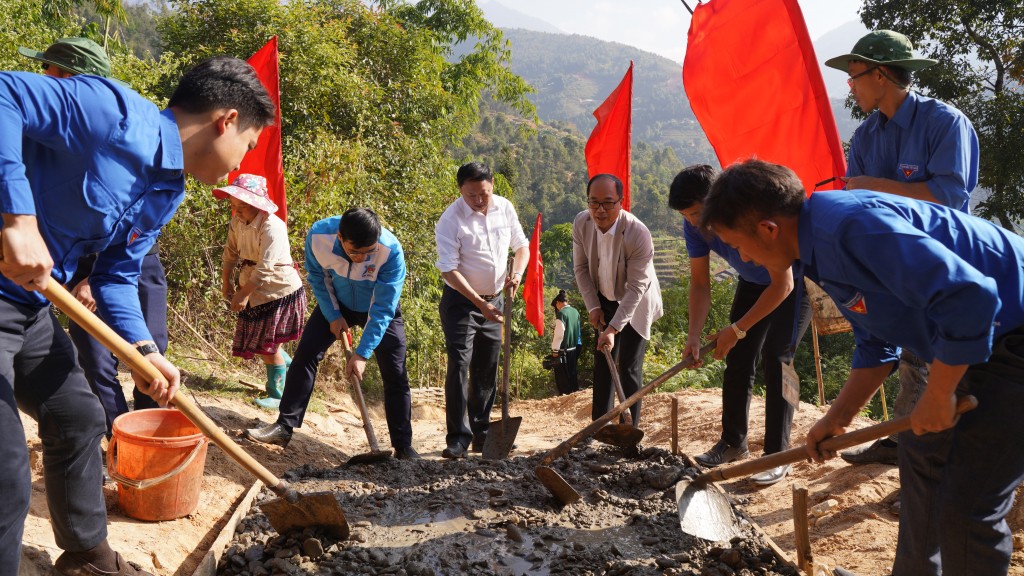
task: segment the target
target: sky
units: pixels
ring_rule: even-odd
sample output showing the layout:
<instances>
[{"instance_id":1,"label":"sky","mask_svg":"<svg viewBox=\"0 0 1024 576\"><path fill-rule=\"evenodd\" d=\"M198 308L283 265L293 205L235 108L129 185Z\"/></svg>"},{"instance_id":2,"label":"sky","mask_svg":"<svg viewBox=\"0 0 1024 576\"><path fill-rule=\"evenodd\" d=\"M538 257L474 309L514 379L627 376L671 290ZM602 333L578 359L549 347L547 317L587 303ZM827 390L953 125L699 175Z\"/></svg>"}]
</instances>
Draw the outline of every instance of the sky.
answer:
<instances>
[{"instance_id":1,"label":"sky","mask_svg":"<svg viewBox=\"0 0 1024 576\"><path fill-rule=\"evenodd\" d=\"M681 63L685 52L686 33L690 20L690 14L679 0L497 0L502 4L517 11L544 20L565 32L585 35L632 46L661 55ZM857 11L861 4L861 0L798 0L812 40L816 40L824 34L852 20L858 20ZM697 0L686 0L691 9L696 7Z\"/></svg>"}]
</instances>

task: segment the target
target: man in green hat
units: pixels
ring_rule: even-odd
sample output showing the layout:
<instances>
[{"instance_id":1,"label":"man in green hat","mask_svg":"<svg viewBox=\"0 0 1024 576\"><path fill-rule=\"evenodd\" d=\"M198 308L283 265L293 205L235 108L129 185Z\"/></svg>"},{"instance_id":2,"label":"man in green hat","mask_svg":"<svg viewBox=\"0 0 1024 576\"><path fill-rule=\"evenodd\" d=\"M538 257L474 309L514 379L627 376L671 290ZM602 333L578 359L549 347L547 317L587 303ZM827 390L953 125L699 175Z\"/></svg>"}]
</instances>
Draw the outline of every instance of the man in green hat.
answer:
<instances>
[{"instance_id":1,"label":"man in green hat","mask_svg":"<svg viewBox=\"0 0 1024 576\"><path fill-rule=\"evenodd\" d=\"M87 38L81 37L59 39L42 52L19 46L18 51L21 55L42 62L44 73L49 76L60 78L66 78L80 74L88 74L109 78L111 73L110 62L104 49L97 43Z\"/></svg>"},{"instance_id":2,"label":"man in green hat","mask_svg":"<svg viewBox=\"0 0 1024 576\"><path fill-rule=\"evenodd\" d=\"M978 181L979 147L977 135L968 118L956 108L937 100L921 96L910 90L913 73L937 64L937 60L915 57L912 42L902 34L888 30L876 30L858 40L851 52L825 61L826 66L847 72L851 93L861 110L871 115L857 129L851 140L847 173L843 180L849 190L868 189L941 204L968 213L970 196ZM900 359L899 374L900 390L893 409L897 417L910 414L928 379L928 364L905 350ZM855 464L876 463L897 464L897 437L890 437L861 448L841 453L845 461Z\"/></svg>"}]
</instances>

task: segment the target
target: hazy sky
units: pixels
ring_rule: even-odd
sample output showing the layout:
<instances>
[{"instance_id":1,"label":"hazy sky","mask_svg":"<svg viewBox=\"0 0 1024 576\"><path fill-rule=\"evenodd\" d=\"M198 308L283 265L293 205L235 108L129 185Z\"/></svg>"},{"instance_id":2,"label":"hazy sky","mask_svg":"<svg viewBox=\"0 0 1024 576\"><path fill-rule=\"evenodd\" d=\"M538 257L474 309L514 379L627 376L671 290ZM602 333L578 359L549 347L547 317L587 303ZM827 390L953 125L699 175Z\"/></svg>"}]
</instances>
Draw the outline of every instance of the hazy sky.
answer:
<instances>
[{"instance_id":1,"label":"hazy sky","mask_svg":"<svg viewBox=\"0 0 1024 576\"><path fill-rule=\"evenodd\" d=\"M557 27L564 32L586 35L633 46L682 62L685 50L686 34L690 20L690 14L679 0L496 0L501 4L518 11L541 19ZM811 38L815 40L827 32L847 22L858 19L857 11L861 4L861 0L798 0L805 17ZM686 0L692 9L696 7L696 0Z\"/></svg>"}]
</instances>

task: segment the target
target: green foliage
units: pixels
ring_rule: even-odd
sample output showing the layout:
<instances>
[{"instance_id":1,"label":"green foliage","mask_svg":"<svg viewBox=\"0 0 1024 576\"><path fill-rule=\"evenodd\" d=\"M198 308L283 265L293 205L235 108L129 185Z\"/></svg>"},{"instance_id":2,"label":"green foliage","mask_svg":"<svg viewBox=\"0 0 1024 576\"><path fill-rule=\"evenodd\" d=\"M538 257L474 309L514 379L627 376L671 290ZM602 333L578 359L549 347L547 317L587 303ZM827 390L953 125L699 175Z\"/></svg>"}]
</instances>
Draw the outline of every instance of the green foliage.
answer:
<instances>
[{"instance_id":1,"label":"green foliage","mask_svg":"<svg viewBox=\"0 0 1024 576\"><path fill-rule=\"evenodd\" d=\"M58 38L76 35L80 27L78 20L67 18L56 22L44 19L42 15L44 1L39 0L0 0L0 14L9 25L0 26L0 44L4 47L0 54L0 70L40 71L40 62L21 56L17 51L18 46L42 51Z\"/></svg>"}]
</instances>

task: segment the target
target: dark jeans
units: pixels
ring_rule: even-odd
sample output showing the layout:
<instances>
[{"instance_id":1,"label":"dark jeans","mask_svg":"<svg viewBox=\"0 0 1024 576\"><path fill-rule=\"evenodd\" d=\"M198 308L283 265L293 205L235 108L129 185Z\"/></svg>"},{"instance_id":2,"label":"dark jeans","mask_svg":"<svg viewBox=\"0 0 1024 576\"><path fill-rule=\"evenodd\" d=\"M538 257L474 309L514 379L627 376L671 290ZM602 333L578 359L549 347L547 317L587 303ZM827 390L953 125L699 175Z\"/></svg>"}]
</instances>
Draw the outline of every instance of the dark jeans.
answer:
<instances>
[{"instance_id":1,"label":"dark jeans","mask_svg":"<svg viewBox=\"0 0 1024 576\"><path fill-rule=\"evenodd\" d=\"M782 361L791 361L792 355L788 349L793 338L794 321L800 322L796 342L801 339L808 325L811 315L809 299L802 296L798 317L794 308L797 291L795 290L772 312L749 329L745 338L737 341L726 357L722 391L723 406L722 423L722 438L732 447L747 447L749 407L754 385L756 368L759 356L764 374L766 403L764 453L769 454L785 450L789 445L794 409L784 398L782 392ZM767 287L739 279L730 314L730 321L735 322L748 312Z\"/></svg>"},{"instance_id":2,"label":"dark jeans","mask_svg":"<svg viewBox=\"0 0 1024 576\"><path fill-rule=\"evenodd\" d=\"M612 355L616 362L620 379L625 396L629 397L643 386L643 362L648 341L638 334L629 323L615 336ZM605 414L614 406L619 404L611 379L611 372L603 352L596 349L596 338L595 340L594 381L593 386L592 419L596 420ZM606 322L611 320L618 308L618 303L609 301L599 294L599 298ZM642 401L637 401L630 409L634 426L639 426Z\"/></svg>"},{"instance_id":3,"label":"dark jeans","mask_svg":"<svg viewBox=\"0 0 1024 576\"><path fill-rule=\"evenodd\" d=\"M412 440L411 415L411 398L406 361L406 340L400 307L374 352L383 383L385 412L392 446L397 449L410 447ZM295 352L292 363L287 372L285 386L279 408L278 422L294 428L301 427L305 412L312 394L318 367L326 352L336 340L328 322L318 306L313 311L307 321ZM368 318L367 313L354 312L341 306L342 315L350 326L365 326Z\"/></svg>"},{"instance_id":4,"label":"dark jeans","mask_svg":"<svg viewBox=\"0 0 1024 576\"><path fill-rule=\"evenodd\" d=\"M563 363L557 365L554 369L557 390L560 395L570 394L579 390L578 379L578 368L579 346L574 348L561 350L561 354L564 359Z\"/></svg>"},{"instance_id":5,"label":"dark jeans","mask_svg":"<svg viewBox=\"0 0 1024 576\"><path fill-rule=\"evenodd\" d=\"M104 431L103 410L76 362L74 347L54 316L45 308L37 310L0 298L0 399L4 405L0 409L0 493L4 494L0 511L0 572L14 574L18 572L22 536L32 489L26 440L18 408L37 421L42 446L45 487L48 506L57 545L64 550L77 552L93 548L106 539L106 510L102 489L100 444Z\"/></svg>"},{"instance_id":6,"label":"dark jeans","mask_svg":"<svg viewBox=\"0 0 1024 576\"><path fill-rule=\"evenodd\" d=\"M117 378L118 360L111 352L91 336L75 322L69 321L68 332L78 352L79 363L91 388L101 402L106 416L106 434L109 439L112 433L112 422L118 416L128 411L128 406L120 383ZM165 273L157 252L144 257L138 285L139 299L147 326L162 355L165 351L168 343L167 316L167 286ZM135 387L133 395L135 409L158 408L158 403Z\"/></svg>"},{"instance_id":7,"label":"dark jeans","mask_svg":"<svg viewBox=\"0 0 1024 576\"><path fill-rule=\"evenodd\" d=\"M486 436L490 421L490 414L495 398L499 356L501 345L502 324L487 320L475 305L456 290L445 284L439 307L440 317L446 343L447 365L445 389L447 434L446 442L449 446L457 443L469 447L474 436ZM500 310L504 309L503 296L498 296L492 304Z\"/></svg>"},{"instance_id":8,"label":"dark jeans","mask_svg":"<svg viewBox=\"0 0 1024 576\"><path fill-rule=\"evenodd\" d=\"M942 432L918 436L911 432L901 433L899 440L899 455L901 509L898 540L893 576L969 576L1006 575L1010 564L1012 537L1005 519L1012 507L1015 490L1024 478L1024 422L1020 412L1024 402L1024 327L997 339L989 362L970 366L957 391L971 393L978 398L978 407L962 416L953 428Z\"/></svg>"}]
</instances>

